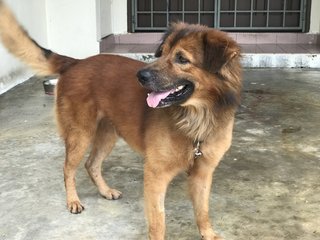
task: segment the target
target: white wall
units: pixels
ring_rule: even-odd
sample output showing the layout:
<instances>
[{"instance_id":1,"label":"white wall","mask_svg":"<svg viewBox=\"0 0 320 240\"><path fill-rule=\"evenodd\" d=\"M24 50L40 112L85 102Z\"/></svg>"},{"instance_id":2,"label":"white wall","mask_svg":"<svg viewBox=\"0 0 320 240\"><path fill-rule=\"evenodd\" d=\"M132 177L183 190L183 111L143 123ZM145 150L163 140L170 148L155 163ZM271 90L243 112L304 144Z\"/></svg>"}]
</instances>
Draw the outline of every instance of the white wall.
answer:
<instances>
[{"instance_id":1,"label":"white wall","mask_svg":"<svg viewBox=\"0 0 320 240\"><path fill-rule=\"evenodd\" d=\"M312 0L311 4L311 8L310 25L310 33L320 33L320 1L318 0Z\"/></svg>"},{"instance_id":2,"label":"white wall","mask_svg":"<svg viewBox=\"0 0 320 240\"><path fill-rule=\"evenodd\" d=\"M97 39L100 40L105 37L111 34L120 34L127 33L127 0L96 0L97 12L97 28L98 30L97 35Z\"/></svg>"},{"instance_id":3,"label":"white wall","mask_svg":"<svg viewBox=\"0 0 320 240\"><path fill-rule=\"evenodd\" d=\"M112 28L112 33L117 34L127 33L127 0L111 0L111 10L112 16L111 14Z\"/></svg>"},{"instance_id":4,"label":"white wall","mask_svg":"<svg viewBox=\"0 0 320 240\"><path fill-rule=\"evenodd\" d=\"M94 0L5 0L15 14L19 21L29 33L30 36L42 46L50 49L58 53L77 58L84 58L99 53L99 43L97 39L97 8ZM8 53L0 43L0 94L6 91L16 85L28 79L33 74L30 70L18 60Z\"/></svg>"},{"instance_id":5,"label":"white wall","mask_svg":"<svg viewBox=\"0 0 320 240\"><path fill-rule=\"evenodd\" d=\"M96 0L96 4L97 22L97 39L99 42L102 38L107 36L111 34L112 33L112 29L111 14L112 16L111 9L111 4L112 0Z\"/></svg>"},{"instance_id":6,"label":"white wall","mask_svg":"<svg viewBox=\"0 0 320 240\"><path fill-rule=\"evenodd\" d=\"M47 4L46 6L47 16L48 40L49 47L55 52L77 58L84 58L99 53L99 43L97 40L97 31L96 2L92 0L46 0Z\"/></svg>"},{"instance_id":7,"label":"white wall","mask_svg":"<svg viewBox=\"0 0 320 240\"><path fill-rule=\"evenodd\" d=\"M43 10L45 6L45 2L42 0L30 0L26 1L16 0L4 0L11 8L16 15L18 19L29 33L32 36L43 46L47 47L46 22L46 12ZM0 94L6 91L16 85L24 81L29 78L33 74L21 62L8 53L6 49L0 44Z\"/></svg>"}]
</instances>

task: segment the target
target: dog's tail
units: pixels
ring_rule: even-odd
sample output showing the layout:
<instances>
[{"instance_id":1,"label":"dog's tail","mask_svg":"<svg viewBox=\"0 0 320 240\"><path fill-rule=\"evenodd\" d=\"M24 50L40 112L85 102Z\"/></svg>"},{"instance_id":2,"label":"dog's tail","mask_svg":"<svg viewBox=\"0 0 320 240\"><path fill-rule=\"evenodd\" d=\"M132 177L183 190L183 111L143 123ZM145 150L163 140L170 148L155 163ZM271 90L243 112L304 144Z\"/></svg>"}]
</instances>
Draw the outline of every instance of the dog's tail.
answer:
<instances>
[{"instance_id":1,"label":"dog's tail","mask_svg":"<svg viewBox=\"0 0 320 240\"><path fill-rule=\"evenodd\" d=\"M2 0L0 0L0 39L4 45L8 50L10 52L29 66L39 75L48 75L59 74L78 61L79 60L75 59L57 54L49 50L42 47L36 43L20 25L11 11L5 4Z\"/></svg>"}]
</instances>

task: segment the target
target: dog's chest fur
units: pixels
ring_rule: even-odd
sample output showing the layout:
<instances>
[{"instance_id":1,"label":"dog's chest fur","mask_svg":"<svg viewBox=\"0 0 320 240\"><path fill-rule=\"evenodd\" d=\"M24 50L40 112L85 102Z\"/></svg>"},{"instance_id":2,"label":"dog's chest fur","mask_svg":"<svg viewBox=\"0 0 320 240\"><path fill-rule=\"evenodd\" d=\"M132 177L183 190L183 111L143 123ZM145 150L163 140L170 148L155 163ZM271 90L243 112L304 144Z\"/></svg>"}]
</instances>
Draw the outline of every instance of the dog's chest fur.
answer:
<instances>
[{"instance_id":1,"label":"dog's chest fur","mask_svg":"<svg viewBox=\"0 0 320 240\"><path fill-rule=\"evenodd\" d=\"M198 141L203 142L209 135L213 133L215 126L215 119L214 115L210 110L203 108L198 109L190 107L185 107L179 109L173 113L173 117L176 122L176 126L189 138L194 141Z\"/></svg>"}]
</instances>

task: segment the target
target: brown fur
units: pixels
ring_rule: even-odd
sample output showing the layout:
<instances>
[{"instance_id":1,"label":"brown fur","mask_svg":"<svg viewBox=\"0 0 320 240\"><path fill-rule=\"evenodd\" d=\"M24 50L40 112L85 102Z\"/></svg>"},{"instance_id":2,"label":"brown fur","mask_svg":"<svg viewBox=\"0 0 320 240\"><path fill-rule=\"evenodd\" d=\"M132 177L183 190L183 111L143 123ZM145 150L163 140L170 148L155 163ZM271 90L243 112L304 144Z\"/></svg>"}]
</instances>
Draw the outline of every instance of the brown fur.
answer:
<instances>
[{"instance_id":1,"label":"brown fur","mask_svg":"<svg viewBox=\"0 0 320 240\"><path fill-rule=\"evenodd\" d=\"M213 173L220 160L231 144L234 113L239 101L241 82L240 52L237 44L224 33L202 26L179 23L172 25L164 36L163 41L156 53L159 59L148 65L138 61L118 56L106 55L99 55L80 60L74 59L56 54L39 46L23 31L10 12L0 0L0 35L3 43L11 52L42 74L60 74L56 92L56 114L59 131L65 143L66 155L64 170L68 210L73 213L79 213L84 209L76 192L75 181L76 170L88 147L92 146L90 155L85 165L91 178L98 188L101 195L108 199L118 199L122 193L109 187L101 175L101 163L111 151L118 137L124 138L130 146L145 157L144 180L145 209L148 222L150 239L164 239L165 225L164 201L167 187L171 180L180 172L187 171L189 191L193 203L196 220L202 239L220 239L212 229L208 214L209 210L209 196ZM186 79L194 84L194 91L190 98L180 104L158 109L149 108L146 103L147 90L139 85L135 75L139 69L153 71L155 75L151 84L163 85L174 84L178 78ZM198 158L194 157L194 141L201 141L200 149L204 155ZM180 64L175 60L178 53L189 59L188 64Z\"/></svg>"}]
</instances>

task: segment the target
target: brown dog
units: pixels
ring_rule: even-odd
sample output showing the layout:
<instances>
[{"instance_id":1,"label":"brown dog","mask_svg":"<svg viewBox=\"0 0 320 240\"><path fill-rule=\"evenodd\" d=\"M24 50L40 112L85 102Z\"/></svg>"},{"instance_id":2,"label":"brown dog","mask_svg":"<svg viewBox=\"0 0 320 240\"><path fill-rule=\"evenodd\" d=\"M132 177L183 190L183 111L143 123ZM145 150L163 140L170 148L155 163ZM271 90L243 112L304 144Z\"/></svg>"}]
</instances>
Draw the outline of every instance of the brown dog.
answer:
<instances>
[{"instance_id":1,"label":"brown dog","mask_svg":"<svg viewBox=\"0 0 320 240\"><path fill-rule=\"evenodd\" d=\"M149 226L149 239L164 239L165 231L164 201L167 187L174 176L183 171L188 173L189 192L193 203L196 220L202 239L220 239L212 229L208 214L209 210L209 197L213 171L231 143L235 109L239 103L241 84L240 50L236 43L224 33L203 26L180 23L172 25L164 36L156 55L159 59L149 65L127 58L103 54L80 60L62 56L42 48L23 31L6 6L0 0L0 35L5 46L14 54L41 74L60 74L56 95L56 113L58 126L66 148L66 157L64 171L68 210L73 213L80 213L83 209L76 191L75 182L76 170L88 147L92 145L91 153L85 165L93 181L97 186L101 195L108 199L118 199L122 193L109 187L101 176L101 164L113 147L118 136L124 138L130 146L145 157L144 178L145 208Z\"/></svg>"}]
</instances>

